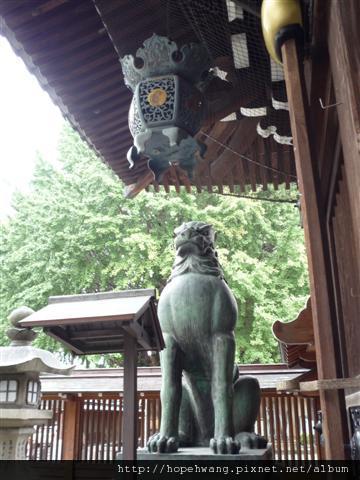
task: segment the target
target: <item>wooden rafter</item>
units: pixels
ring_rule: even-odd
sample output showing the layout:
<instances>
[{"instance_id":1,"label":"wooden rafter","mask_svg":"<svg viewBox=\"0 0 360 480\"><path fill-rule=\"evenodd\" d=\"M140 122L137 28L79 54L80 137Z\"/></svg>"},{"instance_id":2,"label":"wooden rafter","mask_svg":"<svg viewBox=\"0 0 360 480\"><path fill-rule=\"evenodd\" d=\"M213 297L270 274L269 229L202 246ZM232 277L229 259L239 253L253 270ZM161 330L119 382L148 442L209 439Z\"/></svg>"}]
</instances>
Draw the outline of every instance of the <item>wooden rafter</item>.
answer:
<instances>
[{"instance_id":1,"label":"wooden rafter","mask_svg":"<svg viewBox=\"0 0 360 480\"><path fill-rule=\"evenodd\" d=\"M267 170L264 168L260 168L260 175L262 183L263 189L265 192L267 189L268 180L267 175ZM256 141L257 149L259 153L263 159L263 163L264 161L264 153L265 151L264 142L259 138L258 137Z\"/></svg>"},{"instance_id":2,"label":"wooden rafter","mask_svg":"<svg viewBox=\"0 0 360 480\"><path fill-rule=\"evenodd\" d=\"M133 198L137 195L144 189L148 187L154 180L154 176L153 172L149 170L149 171L134 184L129 185L125 187L125 191L124 193L126 198Z\"/></svg>"}]
</instances>

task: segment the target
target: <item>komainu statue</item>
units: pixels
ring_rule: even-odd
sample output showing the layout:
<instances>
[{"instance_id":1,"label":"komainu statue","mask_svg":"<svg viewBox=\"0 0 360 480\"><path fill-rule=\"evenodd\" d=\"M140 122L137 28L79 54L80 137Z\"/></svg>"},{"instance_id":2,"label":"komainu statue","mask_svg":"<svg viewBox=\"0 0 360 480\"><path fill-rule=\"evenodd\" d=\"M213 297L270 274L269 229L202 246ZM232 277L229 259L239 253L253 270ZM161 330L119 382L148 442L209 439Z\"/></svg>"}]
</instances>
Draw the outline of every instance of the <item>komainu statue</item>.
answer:
<instances>
[{"instance_id":1,"label":"komainu statue","mask_svg":"<svg viewBox=\"0 0 360 480\"><path fill-rule=\"evenodd\" d=\"M254 424L258 413L260 401L260 389L257 379L247 376L240 376L234 362L235 349L234 330L237 318L237 306L234 296L225 281L214 245L215 233L211 225L193 221L184 224L175 230L176 256L171 276L159 299L158 313L166 347L161 354L162 378L162 388L161 393L162 411L160 432L152 436L148 442L149 452L176 452L179 446L209 446L215 454L237 454L241 448L264 448L267 441L254 433Z\"/></svg>"}]
</instances>

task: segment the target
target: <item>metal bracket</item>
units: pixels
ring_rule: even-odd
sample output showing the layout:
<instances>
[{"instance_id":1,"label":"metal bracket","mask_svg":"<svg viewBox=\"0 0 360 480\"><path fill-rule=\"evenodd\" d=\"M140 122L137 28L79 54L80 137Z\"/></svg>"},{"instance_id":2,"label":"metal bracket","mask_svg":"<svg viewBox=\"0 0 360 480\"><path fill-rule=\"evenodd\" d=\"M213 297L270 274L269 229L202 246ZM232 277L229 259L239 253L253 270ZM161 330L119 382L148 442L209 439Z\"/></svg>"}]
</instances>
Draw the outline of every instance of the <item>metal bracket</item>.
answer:
<instances>
[{"instance_id":1,"label":"metal bracket","mask_svg":"<svg viewBox=\"0 0 360 480\"><path fill-rule=\"evenodd\" d=\"M323 419L322 413L321 411L317 411L317 421L313 428L317 433L319 436L321 446L322 445L324 445L324 440L323 429L322 425Z\"/></svg>"},{"instance_id":2,"label":"metal bracket","mask_svg":"<svg viewBox=\"0 0 360 480\"><path fill-rule=\"evenodd\" d=\"M356 298L360 298L360 292L359 294L354 292L354 290L351 286L350 293L351 297Z\"/></svg>"},{"instance_id":3,"label":"metal bracket","mask_svg":"<svg viewBox=\"0 0 360 480\"><path fill-rule=\"evenodd\" d=\"M360 405L358 406L349 407L349 412L351 429L352 437L350 442L351 452L351 456L352 460L360 460Z\"/></svg>"},{"instance_id":4,"label":"metal bracket","mask_svg":"<svg viewBox=\"0 0 360 480\"><path fill-rule=\"evenodd\" d=\"M320 105L323 110L325 110L342 104L342 102L335 103L327 105L324 105L322 100L323 99L319 98Z\"/></svg>"}]
</instances>

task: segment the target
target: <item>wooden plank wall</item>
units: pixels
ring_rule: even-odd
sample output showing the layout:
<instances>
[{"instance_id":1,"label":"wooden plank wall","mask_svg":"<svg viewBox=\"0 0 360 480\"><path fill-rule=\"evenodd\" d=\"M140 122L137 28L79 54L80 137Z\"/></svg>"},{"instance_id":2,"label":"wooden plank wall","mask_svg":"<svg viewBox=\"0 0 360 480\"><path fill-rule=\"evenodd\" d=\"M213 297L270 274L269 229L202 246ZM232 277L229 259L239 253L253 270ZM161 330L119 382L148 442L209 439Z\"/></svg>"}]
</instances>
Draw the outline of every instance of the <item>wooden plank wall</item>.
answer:
<instances>
[{"instance_id":1,"label":"wooden plank wall","mask_svg":"<svg viewBox=\"0 0 360 480\"><path fill-rule=\"evenodd\" d=\"M360 358L358 351L360 340L360 331L358 327L358 320L360 316L360 271L355 260L357 255L355 237L352 224L350 198L347 179L344 164L340 161L339 169L335 172L337 176L333 198L331 198L328 207L330 209L329 228L330 241L332 245L333 260L333 270L339 330L341 357L344 377L355 377L360 374Z\"/></svg>"},{"instance_id":2,"label":"wooden plank wall","mask_svg":"<svg viewBox=\"0 0 360 480\"><path fill-rule=\"evenodd\" d=\"M360 91L358 87L360 79L360 57L354 45L358 45L360 36L357 22L360 12L360 4L358 0L340 1L314 0L312 50L315 54L305 61L308 76L313 152L318 163L320 174L323 210L326 214L327 242L329 246L328 262L331 266L331 277L332 329L336 343L335 354L337 374L332 378L353 377L360 374L360 362L358 351L360 340L360 331L358 327L360 311L360 174ZM347 424L348 415L343 394L355 393L355 389L339 391L340 403L339 418L343 424L344 436L342 442L333 421L335 415L323 408L324 419L328 417L331 422L331 430L328 435L328 446L348 444L350 435Z\"/></svg>"},{"instance_id":3,"label":"wooden plank wall","mask_svg":"<svg viewBox=\"0 0 360 480\"><path fill-rule=\"evenodd\" d=\"M324 2L329 12L329 24L327 32L330 63L333 80L335 97L337 105L336 107L339 118L339 127L344 159L344 175L346 179L348 191L354 242L356 256L352 259L357 265L357 270L360 271L360 191L359 187L360 173L360 92L359 86L360 78L360 58L357 46L360 41L360 34L358 26L358 20L360 16L360 2L356 0L350 0L344 1Z\"/></svg>"},{"instance_id":4,"label":"wooden plank wall","mask_svg":"<svg viewBox=\"0 0 360 480\"><path fill-rule=\"evenodd\" d=\"M29 459L46 460L57 460L64 459L66 447L63 443L64 433L68 428L64 421L77 425L77 432L75 440L74 459L83 460L114 460L116 452L122 447L122 435L121 430L123 410L123 400L121 396L110 395L101 397L97 396L75 397L64 399L43 398L41 408L52 409L54 413L53 419L48 426L40 426L36 428L32 437L29 442L27 455ZM313 430L319 408L319 398L292 394L263 392L260 410L256 425L256 431L268 438L273 445L274 459L290 460L297 459L307 460L321 459L321 452L318 435ZM159 430L160 424L161 407L159 393L145 393L139 393L138 440L139 447L144 448L149 437ZM65 415L67 403L72 404L75 400L78 408L70 410L76 412L76 418L71 419Z\"/></svg>"}]
</instances>

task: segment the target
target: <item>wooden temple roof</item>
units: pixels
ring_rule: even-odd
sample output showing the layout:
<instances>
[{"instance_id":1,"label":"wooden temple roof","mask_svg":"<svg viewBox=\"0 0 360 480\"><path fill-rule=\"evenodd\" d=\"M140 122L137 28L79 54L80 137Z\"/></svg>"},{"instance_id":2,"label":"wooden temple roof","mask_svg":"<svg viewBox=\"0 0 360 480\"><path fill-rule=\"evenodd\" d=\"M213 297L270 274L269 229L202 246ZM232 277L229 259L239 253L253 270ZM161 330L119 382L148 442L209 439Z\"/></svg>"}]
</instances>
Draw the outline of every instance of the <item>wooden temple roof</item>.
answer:
<instances>
[{"instance_id":1,"label":"wooden temple roof","mask_svg":"<svg viewBox=\"0 0 360 480\"><path fill-rule=\"evenodd\" d=\"M41 327L48 334L65 345L77 354L88 354L122 352L124 348L124 332L137 339L138 350L160 350L165 347L157 315L155 303L155 290L142 289L128 291L49 297L49 304L21 321L21 325L25 327Z\"/></svg>"},{"instance_id":2,"label":"wooden temple roof","mask_svg":"<svg viewBox=\"0 0 360 480\"><path fill-rule=\"evenodd\" d=\"M166 191L173 185L178 192L181 185L189 192L193 185L199 192L205 189L211 192L214 187L220 191L226 186L233 192L236 185L243 191L247 185L255 191L259 184L265 190L270 183L276 188L283 183L288 189L296 177L292 144L277 143L271 134L265 139L256 132L260 117L240 113L263 105L256 102L262 94L271 98L263 73L257 74L257 66L266 65L270 73L270 64L263 54L264 50L259 34L259 19L238 8L233 0L178 2L170 0L129 1L79 0L3 0L0 4L0 33L6 36L13 48L72 125L98 154L128 186L128 195L132 196L148 185L149 169L145 157L130 170L126 154L133 141L128 126L128 113L132 95L124 83L119 58L128 53L135 53L145 39L155 33L168 36L181 43L202 40L211 51L217 68L228 77L226 81L216 78L209 91L210 107L208 118L197 137L208 145L205 157L197 166L194 177L190 182L186 173L177 167L171 167L160 182ZM247 35L247 46L243 53L250 65L241 66L242 57L235 54L234 44L244 45L243 35ZM271 115L279 115L279 102L273 106ZM259 40L257 45L251 43L254 35ZM158 191L159 185L152 180L153 187ZM253 6L258 7L260 3L255 1ZM280 114L288 115L283 109Z\"/></svg>"}]
</instances>

